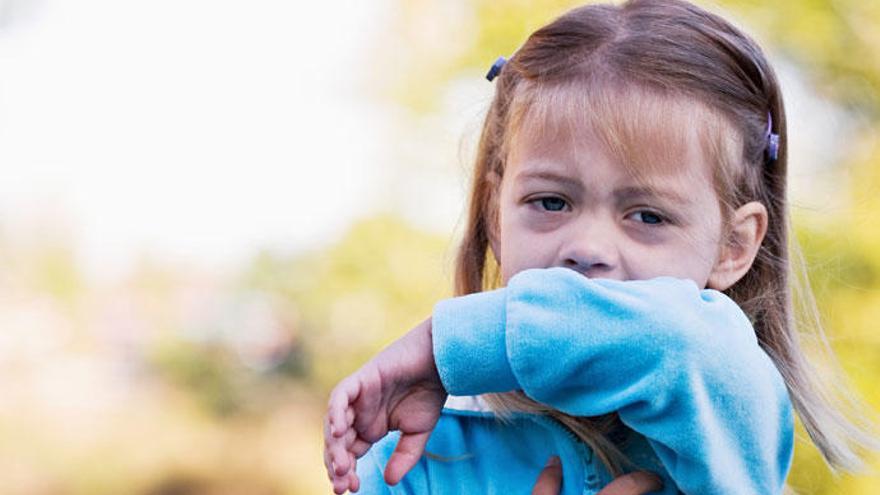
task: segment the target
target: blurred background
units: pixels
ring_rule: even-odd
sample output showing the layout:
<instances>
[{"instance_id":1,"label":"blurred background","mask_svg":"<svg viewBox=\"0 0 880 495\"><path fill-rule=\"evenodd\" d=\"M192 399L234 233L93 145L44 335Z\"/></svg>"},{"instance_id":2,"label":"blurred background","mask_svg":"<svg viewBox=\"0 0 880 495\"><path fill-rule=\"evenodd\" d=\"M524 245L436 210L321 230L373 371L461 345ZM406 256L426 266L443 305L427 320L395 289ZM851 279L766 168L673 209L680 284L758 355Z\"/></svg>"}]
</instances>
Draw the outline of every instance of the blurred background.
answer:
<instances>
[{"instance_id":1,"label":"blurred background","mask_svg":"<svg viewBox=\"0 0 880 495\"><path fill-rule=\"evenodd\" d=\"M530 32L579 2L557 0L339 0L326 2L169 0L0 0L0 481L8 494L329 494L322 463L321 417L328 391L336 381L430 313L434 302L451 294L452 261L479 124L494 89L483 77L495 57L512 53ZM880 3L855 0L725 0L709 5L743 26L763 44L781 74L790 118L792 199L795 225L831 342L854 386L874 409L880 409L880 228L880 151L876 138L880 123ZM880 474L832 477L800 431L791 483L803 494L867 494L880 492Z\"/></svg>"}]
</instances>

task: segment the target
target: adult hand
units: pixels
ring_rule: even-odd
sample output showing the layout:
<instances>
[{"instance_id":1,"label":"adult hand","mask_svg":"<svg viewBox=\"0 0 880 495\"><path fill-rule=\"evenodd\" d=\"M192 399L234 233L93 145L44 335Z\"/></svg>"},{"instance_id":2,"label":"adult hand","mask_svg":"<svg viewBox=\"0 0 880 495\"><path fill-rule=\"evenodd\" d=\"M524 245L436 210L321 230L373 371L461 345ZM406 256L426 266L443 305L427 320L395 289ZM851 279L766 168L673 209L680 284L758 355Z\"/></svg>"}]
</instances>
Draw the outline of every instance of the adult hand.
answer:
<instances>
[{"instance_id":1,"label":"adult hand","mask_svg":"<svg viewBox=\"0 0 880 495\"><path fill-rule=\"evenodd\" d=\"M598 495L641 495L660 490L664 487L661 480L655 474L644 471L640 471L622 475L614 480L600 491ZM554 456L548 462L540 474L531 495L558 495L561 489L562 479L562 468L558 458Z\"/></svg>"}]
</instances>

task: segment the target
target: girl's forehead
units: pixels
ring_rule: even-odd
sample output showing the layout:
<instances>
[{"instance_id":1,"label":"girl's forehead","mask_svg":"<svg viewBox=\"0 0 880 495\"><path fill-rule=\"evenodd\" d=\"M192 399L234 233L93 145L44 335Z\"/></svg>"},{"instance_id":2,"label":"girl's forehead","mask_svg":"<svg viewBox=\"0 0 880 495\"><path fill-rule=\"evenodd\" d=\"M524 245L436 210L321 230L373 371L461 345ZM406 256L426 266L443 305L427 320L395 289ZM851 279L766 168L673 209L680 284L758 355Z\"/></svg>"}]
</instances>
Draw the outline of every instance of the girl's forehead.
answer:
<instances>
[{"instance_id":1,"label":"girl's forehead","mask_svg":"<svg viewBox=\"0 0 880 495\"><path fill-rule=\"evenodd\" d=\"M639 177L673 174L677 175L687 170L713 175L713 167L722 166L723 161L736 160L740 147L737 134L720 113L693 99L678 95L665 95L635 87L594 86L585 88L581 85L557 85L527 88L514 98L507 144L508 158L515 160L549 156L572 164L599 151L616 165Z\"/></svg>"}]
</instances>

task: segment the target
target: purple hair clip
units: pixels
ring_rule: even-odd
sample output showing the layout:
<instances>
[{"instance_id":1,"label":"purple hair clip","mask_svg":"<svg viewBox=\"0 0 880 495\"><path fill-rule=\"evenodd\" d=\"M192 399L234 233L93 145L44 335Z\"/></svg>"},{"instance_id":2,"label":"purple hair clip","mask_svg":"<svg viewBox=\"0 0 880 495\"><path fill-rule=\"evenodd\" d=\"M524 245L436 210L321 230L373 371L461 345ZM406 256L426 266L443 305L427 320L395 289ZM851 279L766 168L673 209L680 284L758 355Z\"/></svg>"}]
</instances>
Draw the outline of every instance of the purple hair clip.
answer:
<instances>
[{"instance_id":1,"label":"purple hair clip","mask_svg":"<svg viewBox=\"0 0 880 495\"><path fill-rule=\"evenodd\" d=\"M491 82L499 75L504 65L506 64L507 60L504 56L500 56L493 64L490 69L486 76L486 79Z\"/></svg>"},{"instance_id":2,"label":"purple hair clip","mask_svg":"<svg viewBox=\"0 0 880 495\"><path fill-rule=\"evenodd\" d=\"M770 161L776 161L778 158L780 139L778 134L772 132L772 127L773 123L772 118L772 114L768 111L768 124L765 138L767 149L767 156Z\"/></svg>"}]
</instances>

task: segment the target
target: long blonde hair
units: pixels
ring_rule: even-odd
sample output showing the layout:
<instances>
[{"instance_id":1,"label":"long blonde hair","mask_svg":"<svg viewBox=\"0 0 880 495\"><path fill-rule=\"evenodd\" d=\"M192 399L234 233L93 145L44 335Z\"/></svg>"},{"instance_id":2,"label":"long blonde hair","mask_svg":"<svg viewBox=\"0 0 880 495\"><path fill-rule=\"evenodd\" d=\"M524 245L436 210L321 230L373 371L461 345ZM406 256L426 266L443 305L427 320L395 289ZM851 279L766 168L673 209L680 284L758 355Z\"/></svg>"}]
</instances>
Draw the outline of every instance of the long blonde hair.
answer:
<instances>
[{"instance_id":1,"label":"long blonde hair","mask_svg":"<svg viewBox=\"0 0 880 495\"><path fill-rule=\"evenodd\" d=\"M567 112L600 124L600 132L623 148L638 146L633 135L652 123L644 114L677 106L694 109L691 123L699 125L703 148L714 165L714 183L725 217L745 202L760 201L768 209L769 227L750 271L724 293L739 304L752 321L760 346L772 359L784 379L794 405L809 436L833 469L858 470L865 450L878 448L869 425L850 393L832 393L842 380L823 380L806 357L799 328L812 331L829 364L834 362L817 317L814 303L803 272L792 268L790 252L800 256L790 236L786 196L787 138L783 101L776 75L756 43L721 17L679 0L631 0L620 5L593 4L572 10L532 34L501 71L495 82L496 91L483 126L475 164L467 223L456 261L456 294L463 295L499 286L498 267L489 248L498 224L498 194L511 140L536 129L536 117ZM523 410L547 414L560 421L593 449L612 474L620 474L626 461L619 448L623 426L615 414L594 418L572 417L538 403L517 392L487 398L500 411ZM780 139L776 160L767 157L768 121ZM792 286L808 320L807 325L795 321ZM831 371L842 376L835 364Z\"/></svg>"}]
</instances>

